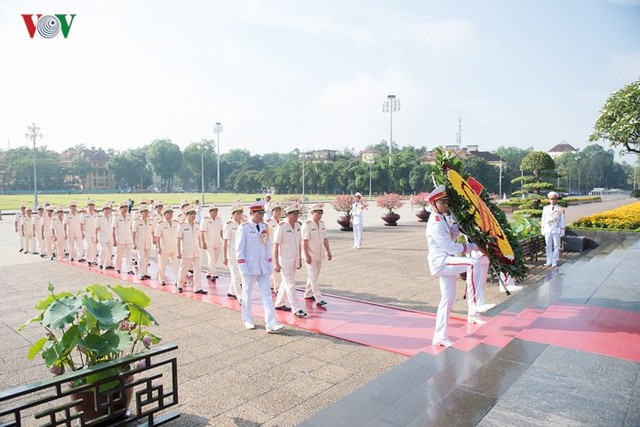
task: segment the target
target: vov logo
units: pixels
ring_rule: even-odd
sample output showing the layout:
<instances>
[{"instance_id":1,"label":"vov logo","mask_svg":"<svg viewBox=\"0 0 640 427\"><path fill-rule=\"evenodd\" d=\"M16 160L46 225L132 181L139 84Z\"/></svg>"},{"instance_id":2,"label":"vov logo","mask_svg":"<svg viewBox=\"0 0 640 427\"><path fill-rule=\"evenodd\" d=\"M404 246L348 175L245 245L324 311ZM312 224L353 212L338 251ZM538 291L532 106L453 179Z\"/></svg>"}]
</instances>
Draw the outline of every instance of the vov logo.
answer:
<instances>
[{"instance_id":1,"label":"vov logo","mask_svg":"<svg viewBox=\"0 0 640 427\"><path fill-rule=\"evenodd\" d=\"M36 30L41 37L49 39L56 37L61 31L64 38L67 38L76 14L55 14L51 15L35 14L22 14L30 38L34 38ZM70 20L67 20L67 16L69 16Z\"/></svg>"}]
</instances>

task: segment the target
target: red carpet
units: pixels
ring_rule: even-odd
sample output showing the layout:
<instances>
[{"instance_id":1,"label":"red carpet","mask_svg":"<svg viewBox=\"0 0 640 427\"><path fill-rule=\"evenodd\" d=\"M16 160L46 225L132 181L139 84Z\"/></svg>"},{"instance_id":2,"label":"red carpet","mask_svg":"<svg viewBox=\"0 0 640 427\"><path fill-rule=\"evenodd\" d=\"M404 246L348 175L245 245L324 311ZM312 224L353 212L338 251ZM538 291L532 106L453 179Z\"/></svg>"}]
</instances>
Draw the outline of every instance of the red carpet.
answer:
<instances>
[{"instance_id":1,"label":"red carpet","mask_svg":"<svg viewBox=\"0 0 640 427\"><path fill-rule=\"evenodd\" d=\"M640 361L640 313L581 305L557 304L545 310L527 308L519 313L502 312L494 317L486 317L487 324L480 326L467 323L465 319L451 317L450 322L450 338L455 342L454 348L468 351L480 343L502 347L515 337L522 339L631 360ZM403 309L325 294L326 306L318 308L313 301L304 300L302 292L298 291L298 299L305 304L308 318L298 319L290 313L277 311L277 316L281 323L302 329L409 356L422 352L433 354L445 350L441 347L432 347L431 342L435 321L434 314ZM194 294L189 286L179 295L173 286L160 286L156 280L139 281L134 275L116 274L114 270L100 270L96 267L90 267L95 273L113 277L184 297L203 301L239 311L239 305L235 299L227 297L229 278L221 277L203 286L210 293L206 295ZM255 315L263 317L259 294L256 288L252 301ZM68 264L86 268L85 264L63 260ZM155 264L151 265L149 274L156 277Z\"/></svg>"}]
</instances>

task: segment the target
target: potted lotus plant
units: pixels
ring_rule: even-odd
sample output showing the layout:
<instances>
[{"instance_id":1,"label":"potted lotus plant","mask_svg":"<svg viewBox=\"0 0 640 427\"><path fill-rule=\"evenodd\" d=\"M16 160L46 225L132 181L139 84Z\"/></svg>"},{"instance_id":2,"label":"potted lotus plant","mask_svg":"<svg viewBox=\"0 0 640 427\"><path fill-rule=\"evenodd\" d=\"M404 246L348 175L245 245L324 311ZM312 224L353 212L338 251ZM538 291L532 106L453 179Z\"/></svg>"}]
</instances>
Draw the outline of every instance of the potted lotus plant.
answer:
<instances>
[{"instance_id":1,"label":"potted lotus plant","mask_svg":"<svg viewBox=\"0 0 640 427\"><path fill-rule=\"evenodd\" d=\"M337 221L340 226L342 231L351 231L353 230L351 222L351 218L350 214L351 208L355 200L354 196L350 195L342 194L344 195L339 195L332 201L330 203L335 210L344 213L338 217Z\"/></svg>"},{"instance_id":2,"label":"potted lotus plant","mask_svg":"<svg viewBox=\"0 0 640 427\"><path fill-rule=\"evenodd\" d=\"M430 215L430 212L426 209L428 205L428 193L423 192L418 194L412 195L410 198L410 203L412 207L417 208L415 214L419 219L420 222L427 222Z\"/></svg>"},{"instance_id":3,"label":"potted lotus plant","mask_svg":"<svg viewBox=\"0 0 640 427\"><path fill-rule=\"evenodd\" d=\"M160 342L161 338L150 332L147 328L158 323L146 309L151 300L144 292L133 287L111 286L92 284L75 293L67 292L56 293L53 284L49 283L48 290L50 294L36 305L37 315L20 326L19 331L34 323L40 325L44 330L44 336L36 341L28 350L27 359L32 360L39 355L53 374L61 374L65 372L78 370L142 352ZM109 381L99 386L101 392L114 388L119 384L118 376L132 368L127 366L122 368L115 368L87 376L85 382L69 385L76 387L114 377L114 381ZM92 410L93 397L83 396L73 396L91 402L81 409L90 418L105 415ZM125 397L127 407L131 397Z\"/></svg>"},{"instance_id":4,"label":"potted lotus plant","mask_svg":"<svg viewBox=\"0 0 640 427\"><path fill-rule=\"evenodd\" d=\"M377 206L389 210L381 217L385 223L385 226L397 226L397 222L401 216L392 210L402 207L404 203L402 199L402 196L396 193L384 193L376 198L376 202Z\"/></svg>"}]
</instances>

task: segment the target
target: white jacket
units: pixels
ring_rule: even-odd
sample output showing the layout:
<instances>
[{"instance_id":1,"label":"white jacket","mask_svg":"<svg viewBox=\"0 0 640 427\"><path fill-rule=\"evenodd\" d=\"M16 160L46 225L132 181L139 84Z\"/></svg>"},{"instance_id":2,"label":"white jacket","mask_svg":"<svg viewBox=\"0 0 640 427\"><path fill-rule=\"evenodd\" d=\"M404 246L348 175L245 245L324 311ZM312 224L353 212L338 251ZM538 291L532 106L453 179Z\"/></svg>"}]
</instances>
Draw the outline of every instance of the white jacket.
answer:
<instances>
[{"instance_id":1,"label":"white jacket","mask_svg":"<svg viewBox=\"0 0 640 427\"><path fill-rule=\"evenodd\" d=\"M543 235L556 234L564 235L565 223L565 212L563 208L557 205L554 206L548 205L543 208L541 220L541 231Z\"/></svg>"},{"instance_id":2,"label":"white jacket","mask_svg":"<svg viewBox=\"0 0 640 427\"><path fill-rule=\"evenodd\" d=\"M469 253L478 248L474 243L461 244L454 241L460 236L460 232L457 221L453 215L446 217L443 214L433 211L429 218L426 230L426 234L428 246L428 261L430 270L432 275L437 275L447 262L447 258L458 254Z\"/></svg>"}]
</instances>

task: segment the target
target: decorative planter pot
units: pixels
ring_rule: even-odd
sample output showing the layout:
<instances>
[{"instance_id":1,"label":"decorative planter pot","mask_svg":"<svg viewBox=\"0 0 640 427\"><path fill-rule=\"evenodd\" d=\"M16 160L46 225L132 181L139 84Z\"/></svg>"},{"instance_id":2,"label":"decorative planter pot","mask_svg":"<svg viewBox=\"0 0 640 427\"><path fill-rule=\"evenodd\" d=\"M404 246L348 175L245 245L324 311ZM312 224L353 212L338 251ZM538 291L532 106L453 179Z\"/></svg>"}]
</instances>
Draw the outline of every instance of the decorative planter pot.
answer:
<instances>
[{"instance_id":1,"label":"decorative planter pot","mask_svg":"<svg viewBox=\"0 0 640 427\"><path fill-rule=\"evenodd\" d=\"M397 226L397 222L400 218L400 215L392 211L390 211L380 217L385 221L385 226Z\"/></svg>"},{"instance_id":2,"label":"decorative planter pot","mask_svg":"<svg viewBox=\"0 0 640 427\"><path fill-rule=\"evenodd\" d=\"M427 222L430 215L430 212L423 207L423 208L416 212L415 214L418 218L419 220L419 222Z\"/></svg>"},{"instance_id":3,"label":"decorative planter pot","mask_svg":"<svg viewBox=\"0 0 640 427\"><path fill-rule=\"evenodd\" d=\"M337 220L337 223L341 226L340 230L343 231L351 231L353 230L351 222L351 218L349 214L344 214L340 216L339 216Z\"/></svg>"},{"instance_id":4,"label":"decorative planter pot","mask_svg":"<svg viewBox=\"0 0 640 427\"><path fill-rule=\"evenodd\" d=\"M133 388L125 386L133 381L133 375L128 375L123 378L123 387L116 386L111 390L100 392L96 397L94 388L72 393L70 396L72 400L81 400L81 402L73 408L77 413L83 412L85 422L89 421L96 420L95 426L107 426L112 425L117 421L127 417L127 412L132 399L133 392ZM97 422L98 418L103 418Z\"/></svg>"}]
</instances>

